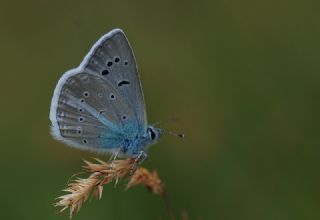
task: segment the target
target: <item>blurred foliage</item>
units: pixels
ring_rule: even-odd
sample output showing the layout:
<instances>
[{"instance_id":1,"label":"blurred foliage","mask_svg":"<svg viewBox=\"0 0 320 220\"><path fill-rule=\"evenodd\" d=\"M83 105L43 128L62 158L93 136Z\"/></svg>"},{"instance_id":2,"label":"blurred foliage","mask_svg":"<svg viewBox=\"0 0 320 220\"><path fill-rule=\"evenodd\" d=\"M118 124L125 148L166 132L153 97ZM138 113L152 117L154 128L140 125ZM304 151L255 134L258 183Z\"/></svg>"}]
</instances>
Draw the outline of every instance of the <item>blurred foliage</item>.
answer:
<instances>
[{"instance_id":1,"label":"blurred foliage","mask_svg":"<svg viewBox=\"0 0 320 220\"><path fill-rule=\"evenodd\" d=\"M53 140L49 133L49 107L54 88L60 76L67 70L78 65L95 41L103 34L116 27L123 28L132 45L138 62L150 123L176 116L181 120L176 123L162 125L170 130L186 132L186 139L182 141L173 137L164 137L159 144L150 148L148 160L144 166L156 169L164 182L176 215L187 209L190 219L320 219L319 134L320 91L319 87L320 73L319 53L320 49L320 2L310 0L302 1L276 0L262 1L211 0L189 1L105 1L101 0L85 1L58 0L2 1L0 2L1 110L1 156L2 160L0 214L0 219L66 219L67 215L57 216L53 206L54 198L60 195L67 179L80 168L82 158L89 158L96 155L70 148ZM116 188L106 186L103 199L86 204L75 219L158 219L167 217L161 200L148 193L141 187L124 193L121 186Z\"/></svg>"}]
</instances>

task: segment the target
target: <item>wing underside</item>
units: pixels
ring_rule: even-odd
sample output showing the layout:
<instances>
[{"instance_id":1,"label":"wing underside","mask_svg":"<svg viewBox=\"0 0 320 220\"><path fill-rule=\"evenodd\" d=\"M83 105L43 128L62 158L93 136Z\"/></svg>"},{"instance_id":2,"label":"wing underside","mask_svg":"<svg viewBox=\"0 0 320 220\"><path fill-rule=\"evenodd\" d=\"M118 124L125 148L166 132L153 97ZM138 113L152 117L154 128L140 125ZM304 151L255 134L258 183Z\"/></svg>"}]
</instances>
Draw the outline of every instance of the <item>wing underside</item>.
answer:
<instances>
[{"instance_id":1,"label":"wing underside","mask_svg":"<svg viewBox=\"0 0 320 220\"><path fill-rule=\"evenodd\" d=\"M146 119L145 106L141 87L134 56L130 46L125 36L121 30L116 29L103 36L92 48L78 68L68 71L62 76L57 85L54 94L51 105L50 114L50 119L52 123L52 133L56 138L76 147L95 151L108 150L120 147L122 139L127 136L133 135L146 129Z\"/></svg>"}]
</instances>

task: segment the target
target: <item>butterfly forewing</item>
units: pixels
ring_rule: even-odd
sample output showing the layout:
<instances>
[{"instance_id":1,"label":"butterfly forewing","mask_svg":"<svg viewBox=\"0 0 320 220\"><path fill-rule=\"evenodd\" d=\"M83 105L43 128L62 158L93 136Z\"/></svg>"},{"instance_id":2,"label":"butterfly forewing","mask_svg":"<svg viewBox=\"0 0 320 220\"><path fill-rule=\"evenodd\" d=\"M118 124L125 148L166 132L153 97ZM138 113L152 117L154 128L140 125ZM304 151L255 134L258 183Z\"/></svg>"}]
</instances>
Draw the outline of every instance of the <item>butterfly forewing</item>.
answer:
<instances>
[{"instance_id":1,"label":"butterfly forewing","mask_svg":"<svg viewBox=\"0 0 320 220\"><path fill-rule=\"evenodd\" d=\"M145 131L147 124L144 100L140 81L134 54L126 37L120 29L115 29L100 39L93 47L88 55L84 60L82 64L85 70L100 76L108 80L119 93L126 102L131 110L132 109L135 115L135 121L136 119Z\"/></svg>"}]
</instances>

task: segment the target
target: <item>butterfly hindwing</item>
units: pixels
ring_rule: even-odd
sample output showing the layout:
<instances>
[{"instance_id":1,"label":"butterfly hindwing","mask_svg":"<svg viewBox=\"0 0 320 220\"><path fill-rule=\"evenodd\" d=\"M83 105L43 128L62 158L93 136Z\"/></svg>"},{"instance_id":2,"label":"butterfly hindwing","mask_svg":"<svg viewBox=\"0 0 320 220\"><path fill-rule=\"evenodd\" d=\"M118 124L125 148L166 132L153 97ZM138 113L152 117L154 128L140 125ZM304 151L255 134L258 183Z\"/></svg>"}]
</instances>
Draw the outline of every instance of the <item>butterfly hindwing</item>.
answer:
<instances>
[{"instance_id":1,"label":"butterfly hindwing","mask_svg":"<svg viewBox=\"0 0 320 220\"><path fill-rule=\"evenodd\" d=\"M56 137L74 146L85 148L93 148L98 150L118 147L121 140L122 132L122 128L124 125L124 120L120 117L126 115L133 118L133 113L122 100L117 98L119 96L118 92L103 79L91 74L76 70L66 73L66 77L62 77L57 86L55 94L57 98L52 100L51 112L50 117L53 124L52 130Z\"/></svg>"}]
</instances>

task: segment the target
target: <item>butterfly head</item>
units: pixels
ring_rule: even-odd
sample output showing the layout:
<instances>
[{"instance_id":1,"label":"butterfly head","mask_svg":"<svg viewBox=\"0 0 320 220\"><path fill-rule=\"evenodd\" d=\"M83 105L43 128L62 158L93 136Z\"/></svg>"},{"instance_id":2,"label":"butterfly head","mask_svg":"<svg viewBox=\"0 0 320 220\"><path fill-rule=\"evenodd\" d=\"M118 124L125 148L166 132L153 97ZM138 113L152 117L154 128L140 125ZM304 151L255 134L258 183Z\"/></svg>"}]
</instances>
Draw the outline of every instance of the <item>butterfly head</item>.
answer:
<instances>
[{"instance_id":1,"label":"butterfly head","mask_svg":"<svg viewBox=\"0 0 320 220\"><path fill-rule=\"evenodd\" d=\"M147 131L148 137L150 144L154 144L158 142L160 138L161 134L161 129L153 127L154 126L148 126Z\"/></svg>"},{"instance_id":2,"label":"butterfly head","mask_svg":"<svg viewBox=\"0 0 320 220\"><path fill-rule=\"evenodd\" d=\"M170 131L164 130L166 129L157 128L153 126L149 125L147 129L147 132L149 144L153 144L157 143L162 135L163 134L167 134L172 135L179 138L183 138L186 136L182 133L175 133Z\"/></svg>"}]
</instances>

